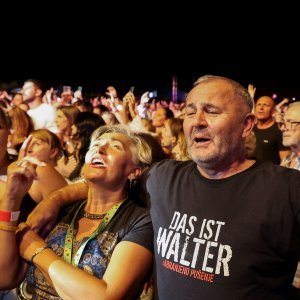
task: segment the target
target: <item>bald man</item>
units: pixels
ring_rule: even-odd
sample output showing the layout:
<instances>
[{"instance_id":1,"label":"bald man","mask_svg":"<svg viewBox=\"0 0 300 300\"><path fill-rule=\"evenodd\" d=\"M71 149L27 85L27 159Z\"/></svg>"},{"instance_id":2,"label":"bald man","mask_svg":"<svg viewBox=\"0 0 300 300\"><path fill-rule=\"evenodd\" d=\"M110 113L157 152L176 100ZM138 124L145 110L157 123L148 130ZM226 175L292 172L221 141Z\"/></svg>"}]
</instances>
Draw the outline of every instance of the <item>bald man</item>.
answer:
<instances>
[{"instance_id":1,"label":"bald man","mask_svg":"<svg viewBox=\"0 0 300 300\"><path fill-rule=\"evenodd\" d=\"M285 147L282 143L282 133L279 129L278 126L273 118L273 114L275 109L275 102L271 97L267 96L261 96L257 101L255 107L255 114L257 119L257 123L253 130L255 134L256 138L256 149L254 155L257 159L261 160L270 161L274 163L279 165L283 158L287 156L290 152L289 148Z\"/></svg>"}]
</instances>

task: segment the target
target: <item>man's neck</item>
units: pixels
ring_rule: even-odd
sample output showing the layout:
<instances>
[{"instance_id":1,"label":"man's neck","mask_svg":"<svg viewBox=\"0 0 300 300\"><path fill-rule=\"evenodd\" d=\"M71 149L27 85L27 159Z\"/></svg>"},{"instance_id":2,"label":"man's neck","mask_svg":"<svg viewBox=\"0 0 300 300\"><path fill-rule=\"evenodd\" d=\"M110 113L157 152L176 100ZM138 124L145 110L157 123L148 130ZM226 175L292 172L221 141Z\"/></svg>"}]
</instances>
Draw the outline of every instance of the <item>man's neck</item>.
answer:
<instances>
[{"instance_id":1,"label":"man's neck","mask_svg":"<svg viewBox=\"0 0 300 300\"><path fill-rule=\"evenodd\" d=\"M240 173L249 168L255 163L255 160L250 160L245 158L239 161L238 160L224 167L224 163L220 168L214 166L214 167L202 165L198 165L197 167L201 175L206 178L211 179L221 179L233 176L234 175Z\"/></svg>"},{"instance_id":2,"label":"man's neck","mask_svg":"<svg viewBox=\"0 0 300 300\"><path fill-rule=\"evenodd\" d=\"M28 102L28 104L30 108L30 109L34 109L38 107L43 103L41 99L42 98L35 98L32 102Z\"/></svg>"},{"instance_id":3,"label":"man's neck","mask_svg":"<svg viewBox=\"0 0 300 300\"><path fill-rule=\"evenodd\" d=\"M257 120L257 127L260 129L266 129L272 127L275 122L272 118L271 119L259 120Z\"/></svg>"}]
</instances>

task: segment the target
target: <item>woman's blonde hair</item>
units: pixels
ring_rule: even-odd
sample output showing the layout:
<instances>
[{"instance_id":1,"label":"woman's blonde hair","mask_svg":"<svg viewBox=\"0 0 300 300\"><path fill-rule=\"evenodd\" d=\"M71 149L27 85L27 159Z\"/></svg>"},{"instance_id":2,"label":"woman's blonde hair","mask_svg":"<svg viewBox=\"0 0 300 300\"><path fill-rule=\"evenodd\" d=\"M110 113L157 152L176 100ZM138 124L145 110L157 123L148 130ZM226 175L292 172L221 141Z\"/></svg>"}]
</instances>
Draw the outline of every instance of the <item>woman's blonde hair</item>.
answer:
<instances>
[{"instance_id":1,"label":"woman's blonde hair","mask_svg":"<svg viewBox=\"0 0 300 300\"><path fill-rule=\"evenodd\" d=\"M55 158L56 161L61 157L62 153L62 148L61 143L59 139L55 134L50 131L46 129L37 129L39 130L35 130L30 133L31 136L44 142L48 144L49 145L51 150L53 149L57 149L58 151L58 153L56 157Z\"/></svg>"},{"instance_id":2,"label":"woman's blonde hair","mask_svg":"<svg viewBox=\"0 0 300 300\"><path fill-rule=\"evenodd\" d=\"M150 147L142 137L137 134L133 132L127 127L123 125L104 125L95 130L91 138L91 143L99 139L103 134L110 133L117 133L122 134L128 137L131 141L130 149L133 155L133 162L137 165L143 169L149 166L152 162L152 151Z\"/></svg>"},{"instance_id":3,"label":"woman's blonde hair","mask_svg":"<svg viewBox=\"0 0 300 300\"><path fill-rule=\"evenodd\" d=\"M175 136L176 140L176 144L178 145L180 152L180 160L186 160L190 159L188 154L186 141L185 138L183 128L183 119L177 118L171 118L166 120L166 124L169 126L172 136Z\"/></svg>"},{"instance_id":4,"label":"woman's blonde hair","mask_svg":"<svg viewBox=\"0 0 300 300\"><path fill-rule=\"evenodd\" d=\"M23 110L20 107L16 106L11 109L8 113L9 116L11 120L11 125L13 130L12 139L11 141L15 147L18 143L22 143L29 134L33 129L34 128L32 120L30 116Z\"/></svg>"}]
</instances>

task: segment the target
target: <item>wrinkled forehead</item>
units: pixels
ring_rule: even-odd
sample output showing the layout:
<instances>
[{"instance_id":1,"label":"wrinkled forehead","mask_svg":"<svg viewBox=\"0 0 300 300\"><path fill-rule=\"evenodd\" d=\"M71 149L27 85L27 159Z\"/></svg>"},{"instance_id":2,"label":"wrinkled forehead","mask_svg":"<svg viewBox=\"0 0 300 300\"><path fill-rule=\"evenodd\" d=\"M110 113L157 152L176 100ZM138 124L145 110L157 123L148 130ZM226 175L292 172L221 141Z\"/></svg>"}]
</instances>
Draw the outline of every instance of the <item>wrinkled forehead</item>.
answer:
<instances>
[{"instance_id":1,"label":"wrinkled forehead","mask_svg":"<svg viewBox=\"0 0 300 300\"><path fill-rule=\"evenodd\" d=\"M226 105L231 102L233 95L233 91L231 87L227 82L220 80L210 81L201 83L193 88L190 92L187 97L187 106L195 106L208 104L212 104L216 106L222 106Z\"/></svg>"},{"instance_id":2,"label":"wrinkled forehead","mask_svg":"<svg viewBox=\"0 0 300 300\"><path fill-rule=\"evenodd\" d=\"M293 106L289 107L287 111L285 113L285 119L289 120L300 121L300 105L296 105L298 106Z\"/></svg>"},{"instance_id":3,"label":"wrinkled forehead","mask_svg":"<svg viewBox=\"0 0 300 300\"><path fill-rule=\"evenodd\" d=\"M133 155L133 159L135 162L137 153L137 149L130 137L121 133L104 133L95 139L91 141L90 148L98 147L106 145L113 145L118 144L122 146L123 150L131 156Z\"/></svg>"}]
</instances>

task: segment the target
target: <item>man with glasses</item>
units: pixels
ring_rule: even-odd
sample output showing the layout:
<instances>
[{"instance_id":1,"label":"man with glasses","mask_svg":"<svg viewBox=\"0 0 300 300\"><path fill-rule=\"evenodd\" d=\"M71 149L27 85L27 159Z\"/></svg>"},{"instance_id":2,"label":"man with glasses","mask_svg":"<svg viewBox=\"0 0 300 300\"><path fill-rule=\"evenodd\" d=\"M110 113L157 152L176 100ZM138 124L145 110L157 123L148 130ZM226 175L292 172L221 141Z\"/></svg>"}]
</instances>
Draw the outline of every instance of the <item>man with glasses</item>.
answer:
<instances>
[{"instance_id":1,"label":"man with glasses","mask_svg":"<svg viewBox=\"0 0 300 300\"><path fill-rule=\"evenodd\" d=\"M290 148L292 152L282 161L281 165L287 167L296 169L300 171L300 102L296 102L291 104L290 104L283 117L278 123L279 127L283 134L283 145Z\"/></svg>"},{"instance_id":2,"label":"man with glasses","mask_svg":"<svg viewBox=\"0 0 300 300\"><path fill-rule=\"evenodd\" d=\"M300 171L300 102L297 102L290 104L284 114L281 118L277 119L277 123L279 127L283 134L283 145L290 148L292 152L281 162L281 166L296 169ZM298 262L298 267L294 278L293 285L298 289L294 289L294 294L295 299L300 299L300 262Z\"/></svg>"}]
</instances>

